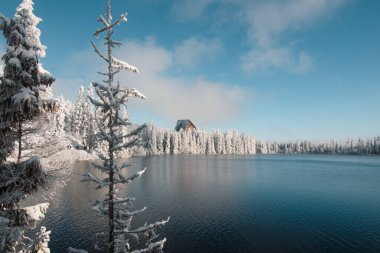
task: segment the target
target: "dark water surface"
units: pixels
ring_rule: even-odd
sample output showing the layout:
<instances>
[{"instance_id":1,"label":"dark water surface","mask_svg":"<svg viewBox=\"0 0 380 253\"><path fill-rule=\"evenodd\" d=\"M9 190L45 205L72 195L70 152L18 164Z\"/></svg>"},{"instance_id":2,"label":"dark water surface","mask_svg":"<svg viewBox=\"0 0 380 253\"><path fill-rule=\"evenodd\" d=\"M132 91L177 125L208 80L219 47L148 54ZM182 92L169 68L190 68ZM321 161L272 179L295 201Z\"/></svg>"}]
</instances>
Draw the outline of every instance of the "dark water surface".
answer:
<instances>
[{"instance_id":1,"label":"dark water surface","mask_svg":"<svg viewBox=\"0 0 380 253\"><path fill-rule=\"evenodd\" d=\"M165 248L165 252L296 252L380 252L380 157L372 157L300 155L234 156L178 156L157 156L131 159L134 164L131 173L147 165L148 169L143 177L136 180L123 191L136 198L135 208L148 207L146 211L134 221L136 225L172 216L166 227L160 230L160 235L168 238ZM69 246L86 249L90 252L94 252L91 239L94 233L107 230L105 219L90 211L88 204L105 195L103 191L94 191L93 183L79 183L79 174L90 168L88 162L77 163L72 178L65 188L59 189L43 224L53 231L50 246L53 253L66 253Z\"/></svg>"}]
</instances>

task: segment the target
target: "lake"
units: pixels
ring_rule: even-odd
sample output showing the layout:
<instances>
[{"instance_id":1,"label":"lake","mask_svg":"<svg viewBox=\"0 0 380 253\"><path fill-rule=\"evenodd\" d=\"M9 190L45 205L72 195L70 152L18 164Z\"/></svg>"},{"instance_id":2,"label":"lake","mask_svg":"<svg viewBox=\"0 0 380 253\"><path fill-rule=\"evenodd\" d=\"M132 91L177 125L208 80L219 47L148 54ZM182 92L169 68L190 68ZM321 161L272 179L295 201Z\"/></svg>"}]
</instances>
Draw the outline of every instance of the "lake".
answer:
<instances>
[{"instance_id":1,"label":"lake","mask_svg":"<svg viewBox=\"0 0 380 253\"><path fill-rule=\"evenodd\" d=\"M131 159L134 165L130 174L146 166L148 169L144 175L122 190L137 199L135 203L136 209L146 206L147 210L133 221L135 225L142 225L145 221L152 222L171 216L170 222L159 231L161 237L167 237L165 252L323 252L380 252L380 157L372 157L316 155L274 155L234 156L169 155L135 158ZM53 231L50 246L52 252L60 253L67 252L67 246L82 248L94 253L91 239L94 233L107 230L107 221L89 210L89 203L104 196L104 192L94 190L95 185L90 183L80 183L79 174L91 167L88 162L78 162L66 187L58 188L43 224Z\"/></svg>"}]
</instances>

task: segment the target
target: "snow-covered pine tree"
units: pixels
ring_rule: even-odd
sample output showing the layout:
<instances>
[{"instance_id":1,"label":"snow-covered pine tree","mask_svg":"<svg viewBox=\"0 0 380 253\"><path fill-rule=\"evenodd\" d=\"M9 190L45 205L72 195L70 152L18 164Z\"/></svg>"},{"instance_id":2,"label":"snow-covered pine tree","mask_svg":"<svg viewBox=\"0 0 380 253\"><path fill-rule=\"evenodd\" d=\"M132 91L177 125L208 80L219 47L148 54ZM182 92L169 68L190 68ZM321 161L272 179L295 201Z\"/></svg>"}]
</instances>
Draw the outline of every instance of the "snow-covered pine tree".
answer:
<instances>
[{"instance_id":1,"label":"snow-covered pine tree","mask_svg":"<svg viewBox=\"0 0 380 253\"><path fill-rule=\"evenodd\" d=\"M152 125L154 124L150 124L148 127L149 138L148 147L148 153L152 155L157 155L157 139L156 135L157 129Z\"/></svg>"},{"instance_id":2,"label":"snow-covered pine tree","mask_svg":"<svg viewBox=\"0 0 380 253\"><path fill-rule=\"evenodd\" d=\"M96 130L96 123L94 117L94 113L93 106L90 100L90 98L94 99L94 92L93 87L91 82L86 91L87 96L86 98L84 111L85 115L85 119L87 123L86 126L85 137L86 145L88 149L92 150L95 148L96 142L96 138L95 134Z\"/></svg>"},{"instance_id":3,"label":"snow-covered pine tree","mask_svg":"<svg viewBox=\"0 0 380 253\"><path fill-rule=\"evenodd\" d=\"M66 129L66 120L68 119L71 112L72 106L71 102L69 100L65 100L63 96L61 94L57 99L58 105L59 103L59 108L56 115L56 121L55 130L57 134L57 135L61 135Z\"/></svg>"},{"instance_id":4,"label":"snow-covered pine tree","mask_svg":"<svg viewBox=\"0 0 380 253\"><path fill-rule=\"evenodd\" d=\"M170 154L170 135L168 131L166 133L165 131L163 143L164 145L164 154Z\"/></svg>"},{"instance_id":5,"label":"snow-covered pine tree","mask_svg":"<svg viewBox=\"0 0 380 253\"><path fill-rule=\"evenodd\" d=\"M117 196L117 191L116 186L122 184L127 184L139 177L145 172L145 169L128 178L122 171L130 165L126 163L118 165L115 159L115 153L119 150L133 146L138 143L138 137L133 138L147 126L145 124L137 128L125 135L121 133L121 126L131 125L129 120L123 118L123 113L122 108L125 107L129 97L147 98L135 89L122 89L119 84L114 84L114 78L117 73L123 70L139 73L137 68L125 62L114 57L112 53L113 47L123 44L112 39L117 24L127 21L126 14L122 14L116 21L112 21L111 10L111 1L107 0L107 9L106 16L101 15L97 20L102 23L102 27L93 34L97 37L102 34L105 34L105 45L107 45L107 53L103 55L93 42L92 44L95 51L107 64L108 69L107 73L100 73L108 79L104 83L94 82L93 83L98 99L90 98L91 102L96 106L95 117L99 130L99 140L107 142L108 146L107 154L98 156L104 162L100 165L94 163L94 167L107 174L107 178L99 178L88 172L82 177L82 181L96 182L98 189L108 187L108 191L107 198L96 203L92 209L100 213L108 216L109 223L108 240L108 253L121 252L130 252L130 239L137 239L137 245L142 248L133 252L145 252L162 251L166 238L159 241L153 242L158 237L154 232L156 228L165 224L168 220L164 220L135 229L131 229L131 221L133 217L145 210L145 208L135 211L130 211L130 204L135 200L132 198L121 198ZM130 138L129 142L123 144L123 138Z\"/></svg>"},{"instance_id":6,"label":"snow-covered pine tree","mask_svg":"<svg viewBox=\"0 0 380 253\"><path fill-rule=\"evenodd\" d=\"M79 92L77 98L73 115L72 120L72 124L71 128L73 133L79 136L80 131L82 130L81 128L83 115L84 99L85 95L84 92L84 88L82 85L79 90Z\"/></svg>"},{"instance_id":7,"label":"snow-covered pine tree","mask_svg":"<svg viewBox=\"0 0 380 253\"><path fill-rule=\"evenodd\" d=\"M171 144L172 149L171 153L174 154L178 154L179 150L179 140L178 133L176 132L172 132L172 146Z\"/></svg>"},{"instance_id":8,"label":"snow-covered pine tree","mask_svg":"<svg viewBox=\"0 0 380 253\"><path fill-rule=\"evenodd\" d=\"M18 247L24 248L22 244L24 230L34 226L42 218L48 207L47 203L29 207L20 207L18 202L26 196L34 192L41 186L45 184L46 178L46 173L43 169L38 158L31 158L27 161L16 164L10 163L5 163L6 159L13 150L18 126L27 120L33 119L47 111L53 111L56 106L55 101L42 99L41 95L46 88L51 86L54 80L51 74L43 68L37 57L44 57L46 47L40 43L40 30L36 27L41 20L33 14L33 0L23 0L16 10L16 14L10 20L0 13L0 26L8 46L5 54L2 58L4 65L3 75L0 79L0 180L0 252L15 252Z\"/></svg>"},{"instance_id":9,"label":"snow-covered pine tree","mask_svg":"<svg viewBox=\"0 0 380 253\"><path fill-rule=\"evenodd\" d=\"M50 241L50 237L51 231L49 230L48 232L45 226L41 226L40 231L37 233L38 239L37 243L34 246L32 253L50 253L50 250L48 245Z\"/></svg>"},{"instance_id":10,"label":"snow-covered pine tree","mask_svg":"<svg viewBox=\"0 0 380 253\"><path fill-rule=\"evenodd\" d=\"M11 20L0 14L0 29L2 30L8 46L6 53L2 58L4 62L4 72L0 82L0 117L2 120L0 124L0 161L4 161L13 149L14 143L14 135L12 134L17 125L27 119L31 119L46 110L52 109L54 102L41 99L39 96L43 89L50 86L54 80L50 73L42 68L38 61L38 56L45 56L45 47L41 45L40 38L40 31L36 26L42 20L33 15L33 2L30 0L24 0L17 8L15 15Z\"/></svg>"}]
</instances>

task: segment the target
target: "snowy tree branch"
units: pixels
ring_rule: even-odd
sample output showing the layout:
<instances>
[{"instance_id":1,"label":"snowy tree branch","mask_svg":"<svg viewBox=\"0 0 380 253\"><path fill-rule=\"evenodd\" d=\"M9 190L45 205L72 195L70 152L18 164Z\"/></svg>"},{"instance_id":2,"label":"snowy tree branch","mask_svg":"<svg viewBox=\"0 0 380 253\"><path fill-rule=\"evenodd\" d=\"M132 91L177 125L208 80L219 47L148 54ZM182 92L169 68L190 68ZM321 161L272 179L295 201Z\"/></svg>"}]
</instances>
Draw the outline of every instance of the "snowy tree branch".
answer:
<instances>
[{"instance_id":1,"label":"snowy tree branch","mask_svg":"<svg viewBox=\"0 0 380 253\"><path fill-rule=\"evenodd\" d=\"M121 23L123 21L127 22L127 18L125 17L127 17L127 13L123 13L125 14L121 14L119 18L115 22L110 25L110 28L112 28L117 25Z\"/></svg>"},{"instance_id":2,"label":"snowy tree branch","mask_svg":"<svg viewBox=\"0 0 380 253\"><path fill-rule=\"evenodd\" d=\"M167 239L165 238L163 238L163 239L157 242L151 243L149 244L147 248L143 249L137 250L132 251L131 253L145 253L154 252L154 250L158 248L158 249L162 250Z\"/></svg>"},{"instance_id":3,"label":"snowy tree branch","mask_svg":"<svg viewBox=\"0 0 380 253\"><path fill-rule=\"evenodd\" d=\"M144 172L146 171L146 166L144 169L138 172L132 176L130 177L126 177L121 173L116 170L115 173L119 178L119 180L115 180L114 183L116 184L120 183L127 184L131 182L137 178L141 177Z\"/></svg>"},{"instance_id":4,"label":"snowy tree branch","mask_svg":"<svg viewBox=\"0 0 380 253\"><path fill-rule=\"evenodd\" d=\"M114 67L116 69L122 69L133 72L138 73L139 73L139 71L137 67L133 66L126 62L118 59L114 57L112 57L112 67Z\"/></svg>"},{"instance_id":5,"label":"snowy tree branch","mask_svg":"<svg viewBox=\"0 0 380 253\"><path fill-rule=\"evenodd\" d=\"M95 51L101 58L107 62L108 62L108 59L103 55L92 41L91 42L91 43Z\"/></svg>"},{"instance_id":6,"label":"snowy tree branch","mask_svg":"<svg viewBox=\"0 0 380 253\"><path fill-rule=\"evenodd\" d=\"M104 15L100 15L98 19L96 19L104 24L106 29L111 25L105 20L106 19L102 16Z\"/></svg>"},{"instance_id":7,"label":"snowy tree branch","mask_svg":"<svg viewBox=\"0 0 380 253\"><path fill-rule=\"evenodd\" d=\"M148 225L142 226L134 230L126 231L123 232L128 233L136 234L146 232L146 231L154 229L160 227L164 225L168 222L169 222L170 217L169 216L166 220L164 219L161 221L153 223Z\"/></svg>"}]
</instances>

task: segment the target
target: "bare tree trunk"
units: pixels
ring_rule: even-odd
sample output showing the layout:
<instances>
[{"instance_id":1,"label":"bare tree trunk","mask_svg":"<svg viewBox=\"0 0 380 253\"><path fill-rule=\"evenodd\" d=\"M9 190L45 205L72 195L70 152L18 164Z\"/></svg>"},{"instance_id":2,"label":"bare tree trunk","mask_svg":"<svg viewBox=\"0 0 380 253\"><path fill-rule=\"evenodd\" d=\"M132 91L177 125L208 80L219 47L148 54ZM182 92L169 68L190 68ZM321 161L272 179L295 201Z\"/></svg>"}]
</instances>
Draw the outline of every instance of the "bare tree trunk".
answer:
<instances>
[{"instance_id":1,"label":"bare tree trunk","mask_svg":"<svg viewBox=\"0 0 380 253\"><path fill-rule=\"evenodd\" d=\"M23 123L19 122L18 127L18 154L17 163L19 163L21 158L22 142L21 144L22 134L22 124Z\"/></svg>"},{"instance_id":2,"label":"bare tree trunk","mask_svg":"<svg viewBox=\"0 0 380 253\"><path fill-rule=\"evenodd\" d=\"M114 253L115 251L114 232L114 200L113 202L114 198L114 172L112 168L113 166L113 157L112 157L110 162L110 166L111 168L109 174L110 183L109 188L109 224L110 228L109 233L109 253Z\"/></svg>"},{"instance_id":3,"label":"bare tree trunk","mask_svg":"<svg viewBox=\"0 0 380 253\"><path fill-rule=\"evenodd\" d=\"M110 159L109 164L110 168L109 173L109 178L110 182L109 189L109 253L115 253L114 228L114 188L114 176L113 165L114 161L113 150L113 143L112 139L109 143L109 157ZM112 32L109 26L107 30L108 50L108 83L111 88L112 86L113 79L112 72L112 53L111 40ZM108 0L107 5L107 20L109 25L112 21L111 10L111 0ZM113 120L113 114L112 107L110 111L109 122L109 132L112 136Z\"/></svg>"}]
</instances>

